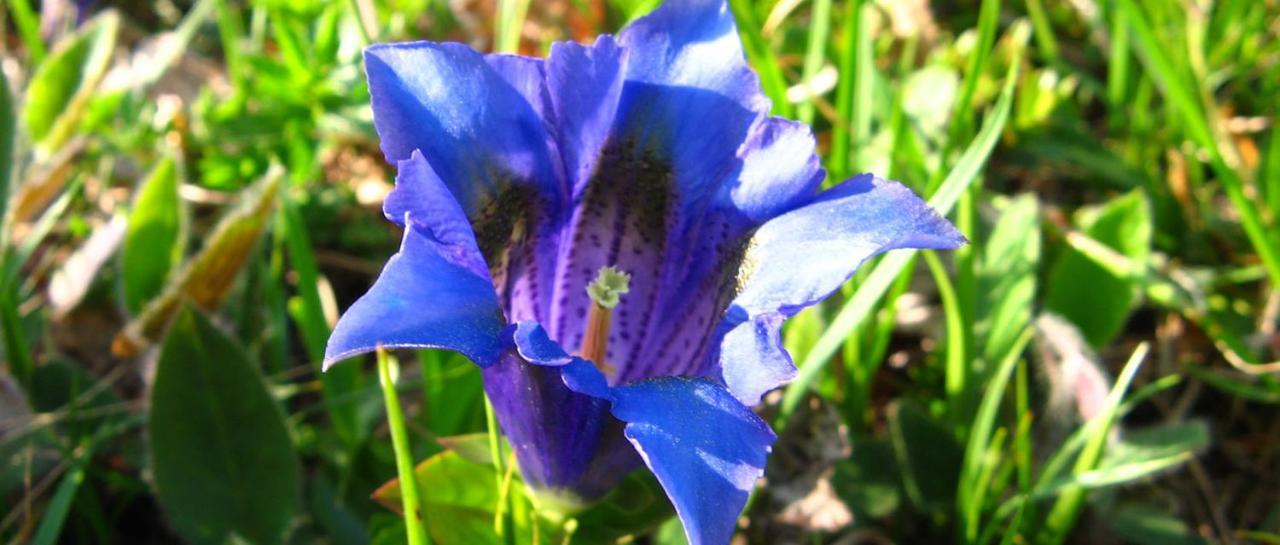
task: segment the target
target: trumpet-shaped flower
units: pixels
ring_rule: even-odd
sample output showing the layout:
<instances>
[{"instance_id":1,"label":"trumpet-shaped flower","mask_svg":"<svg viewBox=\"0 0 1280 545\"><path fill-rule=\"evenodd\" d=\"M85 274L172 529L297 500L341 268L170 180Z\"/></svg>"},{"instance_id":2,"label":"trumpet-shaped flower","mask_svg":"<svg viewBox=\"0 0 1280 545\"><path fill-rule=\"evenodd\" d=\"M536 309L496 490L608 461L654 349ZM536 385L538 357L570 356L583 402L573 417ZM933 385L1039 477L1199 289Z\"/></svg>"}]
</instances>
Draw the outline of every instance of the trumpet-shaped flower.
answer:
<instances>
[{"instance_id":1,"label":"trumpet-shaped flower","mask_svg":"<svg viewBox=\"0 0 1280 545\"><path fill-rule=\"evenodd\" d=\"M725 545L754 483L760 477L775 434L751 409L766 392L791 380L797 371L779 339L784 319L832 294L866 259L895 248L955 248L965 239L906 187L865 174L821 191L824 176L807 126L771 116L756 76L746 64L732 15L723 0L670 0L656 11L592 45L554 43L547 59L481 54L459 44L422 42L374 45L364 53L375 121L385 158L399 167L395 188L383 204L386 217L404 227L403 243L369 291L343 314L328 343L326 364L382 346L443 348L459 352L483 369L484 385L528 485L542 498L579 506L598 499L631 470L644 466L654 473L671 500L693 545Z\"/></svg>"}]
</instances>

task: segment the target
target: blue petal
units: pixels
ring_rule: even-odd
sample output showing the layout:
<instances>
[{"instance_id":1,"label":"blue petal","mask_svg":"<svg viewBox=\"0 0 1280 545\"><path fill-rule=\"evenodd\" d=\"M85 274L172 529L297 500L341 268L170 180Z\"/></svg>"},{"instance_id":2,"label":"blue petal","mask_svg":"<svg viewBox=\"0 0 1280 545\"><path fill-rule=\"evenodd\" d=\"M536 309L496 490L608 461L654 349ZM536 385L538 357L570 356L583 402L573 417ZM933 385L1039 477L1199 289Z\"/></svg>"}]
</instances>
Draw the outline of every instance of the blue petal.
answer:
<instances>
[{"instance_id":1,"label":"blue petal","mask_svg":"<svg viewBox=\"0 0 1280 545\"><path fill-rule=\"evenodd\" d=\"M754 222L764 222L813 198L826 174L815 151L815 141L808 125L782 118L768 117L756 124L739 151L742 163L736 182L726 188L733 206Z\"/></svg>"},{"instance_id":2,"label":"blue petal","mask_svg":"<svg viewBox=\"0 0 1280 545\"><path fill-rule=\"evenodd\" d=\"M554 342L537 322L523 320L510 329L516 352L505 357L498 364L484 370L485 387L503 430L515 451L525 483L543 497L550 495L569 503L588 503L601 497L641 462L623 435L623 424L609 414L609 387L602 376L589 361L569 356Z\"/></svg>"},{"instance_id":3,"label":"blue petal","mask_svg":"<svg viewBox=\"0 0 1280 545\"><path fill-rule=\"evenodd\" d=\"M776 312L767 312L737 324L723 337L719 359L723 378L730 391L741 401L750 406L758 404L762 396L776 386L790 382L798 373L790 354L782 347L781 328L786 316Z\"/></svg>"},{"instance_id":4,"label":"blue petal","mask_svg":"<svg viewBox=\"0 0 1280 545\"><path fill-rule=\"evenodd\" d=\"M443 244L425 235L413 216L409 216L400 252L390 259L374 285L342 315L328 341L324 364L325 368L347 357L373 350L380 345L390 348L439 348L457 351L482 367L494 364L503 352L505 344L501 335L505 323L495 292L488 278L477 273L470 265L475 249Z\"/></svg>"},{"instance_id":5,"label":"blue petal","mask_svg":"<svg viewBox=\"0 0 1280 545\"><path fill-rule=\"evenodd\" d=\"M523 321L516 324L513 336L515 347L522 358L531 363L546 366L560 366L569 363L572 358L558 343L551 339L543 327L535 321Z\"/></svg>"},{"instance_id":6,"label":"blue petal","mask_svg":"<svg viewBox=\"0 0 1280 545\"><path fill-rule=\"evenodd\" d=\"M539 66L510 59L494 59L497 71L482 55L461 44L416 42L374 45L364 51L375 123L386 158L392 162L408 159L414 150L420 150L440 179L444 181L469 216L485 203L484 198L500 190L503 184L515 181L533 184L552 196L562 192L548 146L549 136L539 111L539 105L529 103L529 87L541 84Z\"/></svg>"},{"instance_id":7,"label":"blue petal","mask_svg":"<svg viewBox=\"0 0 1280 545\"><path fill-rule=\"evenodd\" d=\"M954 249L967 241L951 224L903 185L866 174L849 180L825 192L810 203L771 220L757 230L747 254L744 288L730 306L721 330L730 331L721 342L718 362L723 380L743 403L756 404L761 394L789 381L795 367L777 342L774 350L760 351L762 339L776 339L782 320L759 320L772 312L788 317L828 296L842 285L867 260L886 251L905 248Z\"/></svg>"},{"instance_id":8,"label":"blue petal","mask_svg":"<svg viewBox=\"0 0 1280 545\"><path fill-rule=\"evenodd\" d=\"M681 519L690 545L728 545L737 520L756 482L762 475L771 446L776 437L768 425L721 386L702 379L658 378L613 388L613 415L626 423L625 434L662 485Z\"/></svg>"},{"instance_id":9,"label":"blue petal","mask_svg":"<svg viewBox=\"0 0 1280 545\"><path fill-rule=\"evenodd\" d=\"M745 109L756 112L766 112L771 105L761 91L758 78L747 64L733 14L725 0L668 0L650 14L635 21L620 33L619 42L632 52L627 72L627 81L654 85L698 89L728 97Z\"/></svg>"},{"instance_id":10,"label":"blue petal","mask_svg":"<svg viewBox=\"0 0 1280 545\"><path fill-rule=\"evenodd\" d=\"M622 30L618 40L628 52L626 76L614 130L618 144L633 146L642 159L664 163L670 168L680 201L679 229L696 223L704 208L738 166L737 151L754 124L769 110L769 101L761 91L758 78L747 64L733 16L725 0L672 0Z\"/></svg>"},{"instance_id":11,"label":"blue petal","mask_svg":"<svg viewBox=\"0 0 1280 545\"><path fill-rule=\"evenodd\" d=\"M475 236L467 217L445 183L439 177L423 157L420 151L414 150L409 158L398 162L395 190L388 195L383 204L383 211L387 218L404 226L407 217L413 217L413 226L425 235L446 247L441 250L452 256L454 261L466 266L478 275L487 278L489 274L487 266L476 248Z\"/></svg>"},{"instance_id":12,"label":"blue petal","mask_svg":"<svg viewBox=\"0 0 1280 545\"><path fill-rule=\"evenodd\" d=\"M521 356L530 355L529 363L559 368L565 385L575 392L611 402L613 416L625 423L624 433L663 486L676 509L691 545L719 545L729 543L737 519L757 481L762 475L775 435L768 425L723 387L707 380L675 377L654 378L613 387L609 386L604 375L589 361L568 355L548 337L540 325L524 321L517 326L514 339Z\"/></svg>"},{"instance_id":13,"label":"blue petal","mask_svg":"<svg viewBox=\"0 0 1280 545\"><path fill-rule=\"evenodd\" d=\"M555 119L567 174L572 181L575 196L596 171L602 151L610 136L622 87L627 54L610 35L601 35L592 47L570 42L557 42L552 44L548 58L547 88L555 111Z\"/></svg>"},{"instance_id":14,"label":"blue petal","mask_svg":"<svg viewBox=\"0 0 1280 545\"><path fill-rule=\"evenodd\" d=\"M483 56L487 65L492 69L517 92L521 95L537 115L538 119L548 119L547 113L550 109L550 104L546 86L545 63L544 59L507 54L488 54Z\"/></svg>"}]
</instances>

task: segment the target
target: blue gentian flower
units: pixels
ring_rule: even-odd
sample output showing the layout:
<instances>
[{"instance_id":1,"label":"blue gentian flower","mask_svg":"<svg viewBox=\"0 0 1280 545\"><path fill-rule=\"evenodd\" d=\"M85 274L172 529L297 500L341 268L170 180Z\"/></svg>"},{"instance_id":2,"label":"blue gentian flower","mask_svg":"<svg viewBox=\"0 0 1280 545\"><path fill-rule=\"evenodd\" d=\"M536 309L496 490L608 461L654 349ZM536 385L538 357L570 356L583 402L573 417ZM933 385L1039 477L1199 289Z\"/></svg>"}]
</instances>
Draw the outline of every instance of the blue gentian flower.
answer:
<instances>
[{"instance_id":1,"label":"blue gentian flower","mask_svg":"<svg viewBox=\"0 0 1280 545\"><path fill-rule=\"evenodd\" d=\"M809 127L768 115L770 104L745 60L733 17L724 0L670 0L653 13L590 45L554 43L547 59L481 54L460 44L421 42L374 45L364 52L375 123L386 158L397 165L396 187L383 204L387 219L404 226L403 243L370 290L344 313L328 343L326 365L379 346L448 349L461 353L483 369L484 385L528 485L543 502L579 507L599 498L631 470L644 465L655 474L671 500L693 545L728 544L737 517L764 466L775 434L751 409L765 393L793 379L797 370L779 339L784 319L830 295L870 257L895 248L951 249L965 242L961 234L899 183L863 174L821 192L822 171Z\"/></svg>"}]
</instances>

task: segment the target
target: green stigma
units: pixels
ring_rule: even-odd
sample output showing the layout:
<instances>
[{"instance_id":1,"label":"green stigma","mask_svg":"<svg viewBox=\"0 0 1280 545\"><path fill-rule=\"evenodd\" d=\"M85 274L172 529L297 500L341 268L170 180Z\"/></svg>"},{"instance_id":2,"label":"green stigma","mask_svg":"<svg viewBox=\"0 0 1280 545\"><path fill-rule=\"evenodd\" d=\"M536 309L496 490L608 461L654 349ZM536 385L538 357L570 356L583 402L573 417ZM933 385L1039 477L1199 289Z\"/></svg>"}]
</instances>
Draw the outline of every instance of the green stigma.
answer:
<instances>
[{"instance_id":1,"label":"green stigma","mask_svg":"<svg viewBox=\"0 0 1280 545\"><path fill-rule=\"evenodd\" d=\"M596 278L587 288L587 293L594 303L606 309L614 309L619 302L620 296L629 292L630 275L611 266L606 266L600 269Z\"/></svg>"}]
</instances>

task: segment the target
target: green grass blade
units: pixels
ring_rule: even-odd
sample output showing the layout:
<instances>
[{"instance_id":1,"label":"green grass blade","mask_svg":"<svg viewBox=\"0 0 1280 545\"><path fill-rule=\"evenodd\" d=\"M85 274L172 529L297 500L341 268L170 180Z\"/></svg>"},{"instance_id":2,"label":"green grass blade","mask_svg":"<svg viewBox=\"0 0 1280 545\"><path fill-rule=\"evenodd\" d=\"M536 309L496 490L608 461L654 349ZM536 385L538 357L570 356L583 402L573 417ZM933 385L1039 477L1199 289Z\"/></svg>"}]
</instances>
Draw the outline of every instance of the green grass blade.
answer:
<instances>
[{"instance_id":1,"label":"green grass blade","mask_svg":"<svg viewBox=\"0 0 1280 545\"><path fill-rule=\"evenodd\" d=\"M1059 49L1046 13L1041 0L1025 0L1025 7L1034 28L1034 38L1043 58L1051 64L1059 62Z\"/></svg>"},{"instance_id":2,"label":"green grass blade","mask_svg":"<svg viewBox=\"0 0 1280 545\"><path fill-rule=\"evenodd\" d=\"M17 127L13 97L10 90L7 76L0 69L0 256L7 246L8 236L8 230L6 224L10 187L15 157L14 152L15 135Z\"/></svg>"},{"instance_id":3,"label":"green grass blade","mask_svg":"<svg viewBox=\"0 0 1280 545\"><path fill-rule=\"evenodd\" d=\"M1130 34L1125 15L1122 10L1117 10L1113 17L1111 29L1111 47L1109 52L1107 82L1107 96L1111 108L1122 110L1126 107L1125 99L1128 91L1129 69L1130 62L1129 39Z\"/></svg>"},{"instance_id":4,"label":"green grass blade","mask_svg":"<svg viewBox=\"0 0 1280 545\"><path fill-rule=\"evenodd\" d=\"M45 45L40 35L40 23L39 18L32 9L29 0L9 0L8 3L13 20L29 57L30 66L38 66L43 60L47 52Z\"/></svg>"},{"instance_id":5,"label":"green grass blade","mask_svg":"<svg viewBox=\"0 0 1280 545\"><path fill-rule=\"evenodd\" d=\"M831 6L832 0L813 0L813 4L808 32L808 40L803 64L801 80L803 85L809 86L818 73L824 63L831 18ZM811 89L807 94L805 101L800 104L797 110L797 119L810 126L813 122L815 102L818 98Z\"/></svg>"},{"instance_id":6,"label":"green grass blade","mask_svg":"<svg viewBox=\"0 0 1280 545\"><path fill-rule=\"evenodd\" d=\"M871 313L881 296L888 290L900 272L915 255L915 251L902 250L888 254L880 261L832 321L827 330L815 344L799 368L797 378L784 394L779 420L784 421L797 407L805 392L816 384L830 359L843 344L845 338ZM1005 76L1004 88L975 139L961 156L929 202L941 214L947 214L955 204L961 194L975 179L995 145L1009 117L1022 46L1026 40L1028 29L1023 26L1017 28L1019 49Z\"/></svg>"},{"instance_id":7,"label":"green grass blade","mask_svg":"<svg viewBox=\"0 0 1280 545\"><path fill-rule=\"evenodd\" d=\"M1076 461L1073 472L1078 476L1095 469L1102 456L1108 437L1120 411L1122 399L1148 352L1149 346L1143 342L1132 354L1112 388L1100 413L1086 425L1085 432L1086 441ZM1079 485L1065 487L1047 516L1038 542L1054 545L1062 543L1075 525L1086 499L1087 489Z\"/></svg>"},{"instance_id":8,"label":"green grass blade","mask_svg":"<svg viewBox=\"0 0 1280 545\"><path fill-rule=\"evenodd\" d=\"M529 0L498 0L498 15L495 21L495 51L501 53L517 53L520 45L521 34L529 5Z\"/></svg>"},{"instance_id":9,"label":"green grass blade","mask_svg":"<svg viewBox=\"0 0 1280 545\"><path fill-rule=\"evenodd\" d=\"M791 118L794 114L792 104L786 99L787 83L776 55L763 35L761 25L756 14L754 4L748 0L729 0L730 8L735 16L748 60L759 76L761 85L765 93L772 101L772 115Z\"/></svg>"},{"instance_id":10,"label":"green grass blade","mask_svg":"<svg viewBox=\"0 0 1280 545\"><path fill-rule=\"evenodd\" d=\"M949 414L954 420L962 418L962 406L965 401L969 376L965 344L967 324L960 308L955 288L944 265L935 252L927 251L922 253L933 277L943 305L946 326L945 333L946 350L945 355L945 384L944 388Z\"/></svg>"},{"instance_id":11,"label":"green grass blade","mask_svg":"<svg viewBox=\"0 0 1280 545\"><path fill-rule=\"evenodd\" d=\"M956 501L963 536L969 544L978 539L979 519L985 499L981 490L977 485L986 469L984 453L991 443L1000 406L1011 377L1024 349L1031 339L1034 330L1028 327L1021 334L985 387L985 392L978 408L966 445Z\"/></svg>"},{"instance_id":12,"label":"green grass blade","mask_svg":"<svg viewBox=\"0 0 1280 545\"><path fill-rule=\"evenodd\" d=\"M872 84L875 70L872 49L869 9L863 0L849 0L846 5L846 24L841 36L842 46L839 68L836 103L839 118L832 128L832 140L830 152L830 178L837 181L845 179L852 174L853 168L860 168L863 164L854 147L860 147L870 136L872 97Z\"/></svg>"},{"instance_id":13,"label":"green grass blade","mask_svg":"<svg viewBox=\"0 0 1280 545\"><path fill-rule=\"evenodd\" d=\"M29 348L17 304L17 282L7 282L0 286L0 331L2 335L8 367L8 372L23 386L29 385L30 378L35 368L35 363Z\"/></svg>"},{"instance_id":14,"label":"green grass blade","mask_svg":"<svg viewBox=\"0 0 1280 545\"><path fill-rule=\"evenodd\" d=\"M960 138L970 130L971 116L974 96L994 43L999 20L1000 0L983 0L979 13L977 42L969 59L959 95L956 100L942 155L944 158L949 156ZM939 169L929 183L926 195L932 195L943 183L940 176L944 169ZM1015 66L1020 62L1021 50L1012 64ZM1019 44L1025 43L1026 37L1019 40ZM1022 30L1025 34L1030 30Z\"/></svg>"},{"instance_id":15,"label":"green grass blade","mask_svg":"<svg viewBox=\"0 0 1280 545\"><path fill-rule=\"evenodd\" d=\"M35 535L30 541L30 545L53 545L57 543L69 511L85 477L88 454L87 450L78 455L72 463L72 467L63 477L41 519Z\"/></svg>"},{"instance_id":16,"label":"green grass blade","mask_svg":"<svg viewBox=\"0 0 1280 545\"><path fill-rule=\"evenodd\" d=\"M1210 117L1214 108L1204 108L1197 98L1198 93L1191 89L1175 68L1168 55L1168 46L1157 37L1146 17L1132 0L1117 0L1116 9L1126 17L1133 32L1133 43L1135 50L1159 88L1169 100L1194 141L1208 152L1210 166L1217 175L1228 198L1239 214L1242 227L1266 268L1273 286L1280 286L1280 252L1273 234L1268 231L1251 198L1247 197L1242 176L1227 163L1219 137L1212 128L1217 122Z\"/></svg>"}]
</instances>

